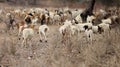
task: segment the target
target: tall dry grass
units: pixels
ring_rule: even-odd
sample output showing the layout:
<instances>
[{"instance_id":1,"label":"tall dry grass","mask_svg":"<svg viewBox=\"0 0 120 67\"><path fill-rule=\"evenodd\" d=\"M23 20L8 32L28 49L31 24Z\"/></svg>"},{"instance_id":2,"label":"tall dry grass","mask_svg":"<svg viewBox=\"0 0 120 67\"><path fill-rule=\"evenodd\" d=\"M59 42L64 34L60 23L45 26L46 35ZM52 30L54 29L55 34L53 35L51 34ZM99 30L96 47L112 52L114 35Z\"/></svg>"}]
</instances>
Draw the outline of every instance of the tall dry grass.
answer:
<instances>
[{"instance_id":1,"label":"tall dry grass","mask_svg":"<svg viewBox=\"0 0 120 67\"><path fill-rule=\"evenodd\" d=\"M1 34L0 45L0 64L5 65L3 66L18 67L55 67L119 67L120 65L120 32L120 28L118 27L115 28L111 30L109 34L108 33L102 34L96 34L95 37L96 41L95 39L91 44L86 42L85 38L81 37L83 36L82 34L78 36L73 36L72 38L68 37L68 38L64 44L60 41L62 41L62 38L58 31L58 27L51 26L49 27L53 29L51 31L49 34L48 39L48 43L42 43L38 42L39 38L37 38L37 34L35 37L33 41L32 42L32 48L28 47L29 48L21 48L20 45L20 41L18 41L14 33L10 37L10 35L3 32L4 34L5 35ZM30 56L32 56L32 60L28 60L29 55ZM35 54L32 53L35 52ZM108 35L110 36L107 36Z\"/></svg>"},{"instance_id":2,"label":"tall dry grass","mask_svg":"<svg viewBox=\"0 0 120 67\"><path fill-rule=\"evenodd\" d=\"M110 33L100 34L95 34L95 40L91 43L87 43L85 39L84 37L83 39L83 34L81 34L78 36L73 36L71 37L67 36L67 38L64 44L60 41L62 41L62 38L58 30L59 27L57 26L51 25L50 27L50 31L48 35L48 43L41 43L40 44L38 35L36 34L33 38L32 42L30 42L32 45L32 47L25 48L20 47L22 41L20 41L18 40L16 35L18 30L10 31L11 34L4 32L6 29L4 25L4 24L1 23L0 28L0 65L11 67L120 67L120 29L119 25L116 27L111 29ZM29 60L28 57L30 56L33 58Z\"/></svg>"}]
</instances>

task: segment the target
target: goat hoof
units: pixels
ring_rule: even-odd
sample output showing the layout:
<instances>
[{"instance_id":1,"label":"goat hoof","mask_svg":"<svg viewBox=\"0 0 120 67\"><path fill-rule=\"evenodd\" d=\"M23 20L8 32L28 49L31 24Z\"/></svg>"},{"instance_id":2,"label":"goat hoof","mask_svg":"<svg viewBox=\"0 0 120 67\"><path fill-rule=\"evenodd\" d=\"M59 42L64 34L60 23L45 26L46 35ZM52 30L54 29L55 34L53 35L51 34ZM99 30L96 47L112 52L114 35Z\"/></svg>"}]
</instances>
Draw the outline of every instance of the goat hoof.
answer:
<instances>
[{"instance_id":1,"label":"goat hoof","mask_svg":"<svg viewBox=\"0 0 120 67\"><path fill-rule=\"evenodd\" d=\"M39 32L36 33L39 34Z\"/></svg>"},{"instance_id":2,"label":"goat hoof","mask_svg":"<svg viewBox=\"0 0 120 67\"><path fill-rule=\"evenodd\" d=\"M20 41L20 38L19 39Z\"/></svg>"},{"instance_id":3,"label":"goat hoof","mask_svg":"<svg viewBox=\"0 0 120 67\"><path fill-rule=\"evenodd\" d=\"M39 41L42 42L42 40Z\"/></svg>"},{"instance_id":4,"label":"goat hoof","mask_svg":"<svg viewBox=\"0 0 120 67\"><path fill-rule=\"evenodd\" d=\"M47 43L47 39L45 42Z\"/></svg>"}]
</instances>

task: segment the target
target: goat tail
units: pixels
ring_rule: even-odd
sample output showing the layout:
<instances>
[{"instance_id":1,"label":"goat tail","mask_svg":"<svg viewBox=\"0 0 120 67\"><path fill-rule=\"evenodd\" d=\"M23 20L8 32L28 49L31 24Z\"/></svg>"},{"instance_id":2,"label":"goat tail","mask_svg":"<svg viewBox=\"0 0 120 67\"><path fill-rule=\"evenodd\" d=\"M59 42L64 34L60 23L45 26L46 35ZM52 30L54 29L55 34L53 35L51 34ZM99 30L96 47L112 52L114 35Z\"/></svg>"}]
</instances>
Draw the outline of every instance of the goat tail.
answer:
<instances>
[{"instance_id":1,"label":"goat tail","mask_svg":"<svg viewBox=\"0 0 120 67\"><path fill-rule=\"evenodd\" d=\"M49 31L49 28L45 28L44 32L45 30L45 32Z\"/></svg>"}]
</instances>

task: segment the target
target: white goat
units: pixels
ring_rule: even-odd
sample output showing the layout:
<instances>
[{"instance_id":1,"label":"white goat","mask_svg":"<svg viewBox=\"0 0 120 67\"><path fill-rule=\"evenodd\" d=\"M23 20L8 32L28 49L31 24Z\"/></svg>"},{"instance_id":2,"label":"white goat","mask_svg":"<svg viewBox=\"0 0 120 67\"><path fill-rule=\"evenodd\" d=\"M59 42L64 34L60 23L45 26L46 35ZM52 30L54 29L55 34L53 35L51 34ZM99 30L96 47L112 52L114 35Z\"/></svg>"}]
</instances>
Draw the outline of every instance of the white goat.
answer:
<instances>
[{"instance_id":1,"label":"white goat","mask_svg":"<svg viewBox=\"0 0 120 67\"><path fill-rule=\"evenodd\" d=\"M14 9L14 13L19 16L20 16L21 9L20 11L20 9L16 9L15 11Z\"/></svg>"},{"instance_id":2,"label":"white goat","mask_svg":"<svg viewBox=\"0 0 120 67\"><path fill-rule=\"evenodd\" d=\"M71 31L71 35L75 35L76 32L78 32L78 30L76 26L75 25L71 25L70 27Z\"/></svg>"},{"instance_id":3,"label":"white goat","mask_svg":"<svg viewBox=\"0 0 120 67\"><path fill-rule=\"evenodd\" d=\"M19 28L18 36L20 36L24 28L27 28L28 26L26 23L25 25L21 25Z\"/></svg>"},{"instance_id":4,"label":"white goat","mask_svg":"<svg viewBox=\"0 0 120 67\"><path fill-rule=\"evenodd\" d=\"M98 26L92 26L92 29L94 33L97 33L98 31Z\"/></svg>"},{"instance_id":5,"label":"white goat","mask_svg":"<svg viewBox=\"0 0 120 67\"><path fill-rule=\"evenodd\" d=\"M41 25L39 28L40 41L41 43L43 39L42 37L44 37L45 42L47 42L47 39L46 34L49 30L49 27L46 25Z\"/></svg>"},{"instance_id":6,"label":"white goat","mask_svg":"<svg viewBox=\"0 0 120 67\"><path fill-rule=\"evenodd\" d=\"M63 43L68 32L70 34L70 38L73 33L74 35L74 27L72 25L71 21L66 20L64 23L64 25L62 25L59 29L60 34L62 34L62 38L63 40L62 39Z\"/></svg>"},{"instance_id":7,"label":"white goat","mask_svg":"<svg viewBox=\"0 0 120 67\"><path fill-rule=\"evenodd\" d=\"M78 22L81 23L83 22L81 17L80 14L74 19Z\"/></svg>"},{"instance_id":8,"label":"white goat","mask_svg":"<svg viewBox=\"0 0 120 67\"><path fill-rule=\"evenodd\" d=\"M56 25L56 23L61 21L61 17L60 16L56 14L55 16L54 14L53 20L55 23Z\"/></svg>"},{"instance_id":9,"label":"white goat","mask_svg":"<svg viewBox=\"0 0 120 67\"><path fill-rule=\"evenodd\" d=\"M105 15L108 13L104 10L102 9L99 10L100 14Z\"/></svg>"},{"instance_id":10,"label":"white goat","mask_svg":"<svg viewBox=\"0 0 120 67\"><path fill-rule=\"evenodd\" d=\"M68 26L69 28L71 24L72 25L71 21L66 20L64 23L64 25L63 25L59 28L59 32L64 36L65 32Z\"/></svg>"},{"instance_id":11,"label":"white goat","mask_svg":"<svg viewBox=\"0 0 120 67\"><path fill-rule=\"evenodd\" d=\"M101 21L103 22L101 23L112 24L112 20L109 18L105 19L102 19Z\"/></svg>"},{"instance_id":12,"label":"white goat","mask_svg":"<svg viewBox=\"0 0 120 67\"><path fill-rule=\"evenodd\" d=\"M72 17L75 18L75 17L83 12L83 10L82 9L78 10L80 9L76 10L73 10L72 13Z\"/></svg>"},{"instance_id":13,"label":"white goat","mask_svg":"<svg viewBox=\"0 0 120 67\"><path fill-rule=\"evenodd\" d=\"M92 23L80 23L75 25L77 28L79 32L84 32L85 31L85 27L90 28L88 29L92 28L93 24L92 26Z\"/></svg>"},{"instance_id":14,"label":"white goat","mask_svg":"<svg viewBox=\"0 0 120 67\"><path fill-rule=\"evenodd\" d=\"M10 15L11 17L11 13L7 13L6 16L7 19Z\"/></svg>"},{"instance_id":15,"label":"white goat","mask_svg":"<svg viewBox=\"0 0 120 67\"><path fill-rule=\"evenodd\" d=\"M90 29L86 29L85 31L85 35L87 42L92 42L93 38L93 31Z\"/></svg>"},{"instance_id":16,"label":"white goat","mask_svg":"<svg viewBox=\"0 0 120 67\"><path fill-rule=\"evenodd\" d=\"M102 24L98 24L100 25L98 26L102 28L104 32L110 31L111 28L109 24L104 23L100 23Z\"/></svg>"},{"instance_id":17,"label":"white goat","mask_svg":"<svg viewBox=\"0 0 120 67\"><path fill-rule=\"evenodd\" d=\"M68 25L68 26L72 25L71 21L67 20L64 22L64 25Z\"/></svg>"},{"instance_id":18,"label":"white goat","mask_svg":"<svg viewBox=\"0 0 120 67\"><path fill-rule=\"evenodd\" d=\"M88 15L87 19L87 23L92 23L92 21L97 17L93 16L90 16Z\"/></svg>"},{"instance_id":19,"label":"white goat","mask_svg":"<svg viewBox=\"0 0 120 67\"><path fill-rule=\"evenodd\" d=\"M31 28L25 28L23 31L22 35L23 39L23 42L22 43L24 47L24 42L26 46L27 44L28 39L30 39L31 40L34 34L34 30Z\"/></svg>"},{"instance_id":20,"label":"white goat","mask_svg":"<svg viewBox=\"0 0 120 67\"><path fill-rule=\"evenodd\" d=\"M32 19L32 24L37 25L38 17L36 15L36 17Z\"/></svg>"},{"instance_id":21,"label":"white goat","mask_svg":"<svg viewBox=\"0 0 120 67\"><path fill-rule=\"evenodd\" d=\"M67 27L69 26L67 25L62 25L59 29L60 35L61 33L64 37Z\"/></svg>"},{"instance_id":22,"label":"white goat","mask_svg":"<svg viewBox=\"0 0 120 67\"><path fill-rule=\"evenodd\" d=\"M103 31L102 27L98 26L92 26L92 30L94 34L95 32L97 35L97 33L101 34L104 30Z\"/></svg>"}]
</instances>

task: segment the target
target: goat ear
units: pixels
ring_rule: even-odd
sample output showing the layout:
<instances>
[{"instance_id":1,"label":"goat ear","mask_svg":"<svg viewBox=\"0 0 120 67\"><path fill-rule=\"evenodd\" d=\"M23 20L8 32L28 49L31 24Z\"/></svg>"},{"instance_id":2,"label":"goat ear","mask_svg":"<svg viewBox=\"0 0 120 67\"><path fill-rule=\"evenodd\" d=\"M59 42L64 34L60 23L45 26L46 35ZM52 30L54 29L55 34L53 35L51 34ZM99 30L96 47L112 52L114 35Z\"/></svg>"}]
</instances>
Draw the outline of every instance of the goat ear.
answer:
<instances>
[{"instance_id":1,"label":"goat ear","mask_svg":"<svg viewBox=\"0 0 120 67\"><path fill-rule=\"evenodd\" d=\"M39 32L36 33L39 34Z\"/></svg>"},{"instance_id":2,"label":"goat ear","mask_svg":"<svg viewBox=\"0 0 120 67\"><path fill-rule=\"evenodd\" d=\"M32 15L34 14L30 13L27 15L34 16Z\"/></svg>"},{"instance_id":3,"label":"goat ear","mask_svg":"<svg viewBox=\"0 0 120 67\"><path fill-rule=\"evenodd\" d=\"M95 22L95 19L93 19L92 22L93 26Z\"/></svg>"},{"instance_id":4,"label":"goat ear","mask_svg":"<svg viewBox=\"0 0 120 67\"><path fill-rule=\"evenodd\" d=\"M89 28L88 27L86 24L84 27L85 30Z\"/></svg>"},{"instance_id":5,"label":"goat ear","mask_svg":"<svg viewBox=\"0 0 120 67\"><path fill-rule=\"evenodd\" d=\"M17 39L20 40L21 40L21 38Z\"/></svg>"},{"instance_id":6,"label":"goat ear","mask_svg":"<svg viewBox=\"0 0 120 67\"><path fill-rule=\"evenodd\" d=\"M88 17L90 17L89 14Z\"/></svg>"},{"instance_id":7,"label":"goat ear","mask_svg":"<svg viewBox=\"0 0 120 67\"><path fill-rule=\"evenodd\" d=\"M79 23L74 19L73 20L75 24L77 24Z\"/></svg>"},{"instance_id":8,"label":"goat ear","mask_svg":"<svg viewBox=\"0 0 120 67\"><path fill-rule=\"evenodd\" d=\"M100 35L103 31L104 33L104 31L99 25L98 27L98 31Z\"/></svg>"}]
</instances>

